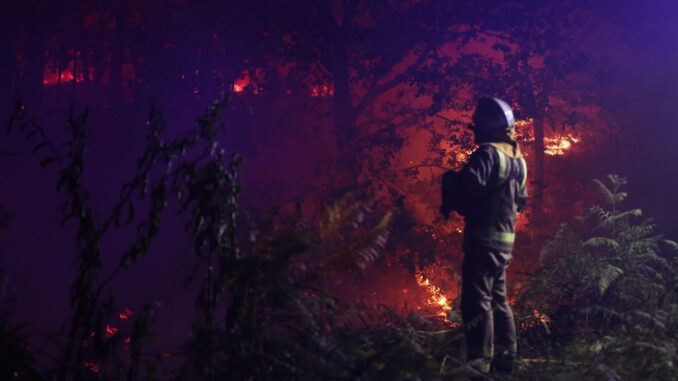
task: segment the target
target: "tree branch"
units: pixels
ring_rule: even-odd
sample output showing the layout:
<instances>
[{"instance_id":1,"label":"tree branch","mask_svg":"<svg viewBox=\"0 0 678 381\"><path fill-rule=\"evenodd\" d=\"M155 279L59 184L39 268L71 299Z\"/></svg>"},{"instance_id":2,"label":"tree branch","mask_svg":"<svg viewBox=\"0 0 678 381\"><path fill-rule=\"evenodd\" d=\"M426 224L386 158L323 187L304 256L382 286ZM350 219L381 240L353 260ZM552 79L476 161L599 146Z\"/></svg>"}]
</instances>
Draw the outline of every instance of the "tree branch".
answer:
<instances>
[{"instance_id":1,"label":"tree branch","mask_svg":"<svg viewBox=\"0 0 678 381\"><path fill-rule=\"evenodd\" d=\"M419 56L416 62L411 65L401 73L396 75L393 79L379 85L371 87L354 108L355 112L354 114L357 119L367 106L371 102L380 95L392 89L398 85L422 63L423 63L425 54L422 52Z\"/></svg>"}]
</instances>

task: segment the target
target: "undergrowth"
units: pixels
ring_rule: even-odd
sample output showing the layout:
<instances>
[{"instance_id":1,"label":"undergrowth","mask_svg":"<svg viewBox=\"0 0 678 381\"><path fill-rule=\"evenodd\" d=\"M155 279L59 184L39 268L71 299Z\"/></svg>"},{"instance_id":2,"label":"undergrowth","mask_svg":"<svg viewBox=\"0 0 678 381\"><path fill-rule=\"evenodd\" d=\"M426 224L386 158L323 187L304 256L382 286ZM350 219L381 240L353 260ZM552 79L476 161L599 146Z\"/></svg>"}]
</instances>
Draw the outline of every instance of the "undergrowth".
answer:
<instances>
[{"instance_id":1,"label":"undergrowth","mask_svg":"<svg viewBox=\"0 0 678 381\"><path fill-rule=\"evenodd\" d=\"M28 112L19 96L7 128L25 133L43 167L56 166L58 177L56 187L63 197L62 222L76 224L75 251L77 274L71 285L71 313L64 331L57 335L59 357L52 362L37 362L24 326L11 325L3 291L0 318L0 378L5 379L44 380L329 380L463 380L476 375L465 363L463 328L440 329L415 313L405 317L386 307L366 320L360 307L336 298L325 289L326 280L334 275L361 271L378 257L387 240L392 215L376 216L368 201L350 194L329 204L320 219L305 221L300 210L285 214L272 213L265 221L252 221L240 207L239 156L227 154L222 144L226 128L220 119L229 97L221 95L183 136L169 139L165 132L166 121L155 103L149 113L145 150L131 179L122 186L117 201L109 213L98 219L90 206L90 192L84 181L88 110L78 114L71 107L67 125L69 139L64 153L51 142L44 129ZM519 350L523 358L514 375L502 378L521 380L676 379L675 365L678 336L677 258L678 244L661 236L652 220L640 220L640 209L622 210L624 178L611 174L604 182L596 179L602 202L588 209L586 215L564 225L542 248L540 269L531 277L515 307L521 334ZM180 213L196 259L188 277L201 285L195 297L191 338L173 351L176 363L168 373L158 371L162 356L148 351L152 338L155 309L150 301L135 317L127 332L110 335L107 324L120 309L110 282L122 272L143 260L166 219L163 213L170 205ZM126 226L136 227L134 236L112 270L102 266L102 237ZM135 210L148 210L142 217Z\"/></svg>"}]
</instances>

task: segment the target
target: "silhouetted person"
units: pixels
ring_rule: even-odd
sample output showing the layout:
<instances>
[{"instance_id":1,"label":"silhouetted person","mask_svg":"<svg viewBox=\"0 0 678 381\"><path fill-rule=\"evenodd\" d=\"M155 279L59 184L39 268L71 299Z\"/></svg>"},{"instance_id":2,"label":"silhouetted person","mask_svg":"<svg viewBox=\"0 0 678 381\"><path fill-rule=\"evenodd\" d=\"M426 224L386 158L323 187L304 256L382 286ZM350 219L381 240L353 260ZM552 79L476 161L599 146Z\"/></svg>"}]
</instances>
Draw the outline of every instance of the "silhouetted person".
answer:
<instances>
[{"instance_id":1,"label":"silhouetted person","mask_svg":"<svg viewBox=\"0 0 678 381\"><path fill-rule=\"evenodd\" d=\"M478 148L473 153L468 162L459 173L449 172L443 176L443 205L440 210L447 216L452 209L465 217L465 226L463 247L465 254L462 270L462 287L461 306L466 335L468 358L474 368L484 373L489 373L493 357L496 370L502 372L510 372L517 353L515 323L506 295L506 270L512 258L512 250L515 239L515 225L517 213L524 207L527 200L526 182L527 176L526 163L514 138L514 128L515 120L511 108L502 100L495 98L485 98L480 100L473 115L473 124L469 126L473 131Z\"/></svg>"}]
</instances>

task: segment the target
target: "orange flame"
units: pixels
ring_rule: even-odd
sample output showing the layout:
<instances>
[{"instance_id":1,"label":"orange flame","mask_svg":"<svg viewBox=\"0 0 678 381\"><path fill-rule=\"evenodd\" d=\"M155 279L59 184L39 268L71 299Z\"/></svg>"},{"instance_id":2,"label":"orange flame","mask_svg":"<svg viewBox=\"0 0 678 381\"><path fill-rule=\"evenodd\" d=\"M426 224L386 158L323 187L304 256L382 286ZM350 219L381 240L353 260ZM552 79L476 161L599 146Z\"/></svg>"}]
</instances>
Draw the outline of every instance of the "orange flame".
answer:
<instances>
[{"instance_id":1,"label":"orange flame","mask_svg":"<svg viewBox=\"0 0 678 381\"><path fill-rule=\"evenodd\" d=\"M544 139L545 144L544 147L544 153L548 155L555 156L557 155L560 156L564 155L566 151L572 149L573 145L579 142L580 138L573 136L570 134L566 136L558 136L550 138L546 137Z\"/></svg>"},{"instance_id":2,"label":"orange flame","mask_svg":"<svg viewBox=\"0 0 678 381\"><path fill-rule=\"evenodd\" d=\"M551 156L563 156L574 147L574 145L580 142L581 138L570 133L561 135L557 134L551 137L544 137L544 153ZM535 140L532 129L530 127L534 120L530 118L531 119L517 120L515 124L516 132L516 138L520 141L528 143L536 141Z\"/></svg>"},{"instance_id":3,"label":"orange flame","mask_svg":"<svg viewBox=\"0 0 678 381\"><path fill-rule=\"evenodd\" d=\"M528 328L532 328L541 325L546 326L550 321L549 317L543 313L539 312L537 309L533 309L532 314L532 318L526 321L521 322L521 329L524 330Z\"/></svg>"},{"instance_id":4,"label":"orange flame","mask_svg":"<svg viewBox=\"0 0 678 381\"><path fill-rule=\"evenodd\" d=\"M539 312L538 310L534 309L533 311L533 315L543 324L547 324L550 320L545 314Z\"/></svg>"},{"instance_id":5,"label":"orange flame","mask_svg":"<svg viewBox=\"0 0 678 381\"><path fill-rule=\"evenodd\" d=\"M83 364L93 372L98 373L100 370L100 366L92 361L89 361Z\"/></svg>"},{"instance_id":6,"label":"orange flame","mask_svg":"<svg viewBox=\"0 0 678 381\"><path fill-rule=\"evenodd\" d=\"M112 327L108 325L106 325L105 334L107 338L110 338L117 334L118 330L116 327Z\"/></svg>"},{"instance_id":7,"label":"orange flame","mask_svg":"<svg viewBox=\"0 0 678 381\"><path fill-rule=\"evenodd\" d=\"M441 310L436 314L443 318L446 322L453 323L448 320L448 314L452 309L449 302L448 298L444 295L440 288L432 284L423 274L420 273L416 275L417 284L425 288L431 295L427 301L428 305L436 307Z\"/></svg>"},{"instance_id":8,"label":"orange flame","mask_svg":"<svg viewBox=\"0 0 678 381\"><path fill-rule=\"evenodd\" d=\"M123 320L126 320L133 316L133 312L127 307L125 307L123 311L119 314L119 318Z\"/></svg>"}]
</instances>

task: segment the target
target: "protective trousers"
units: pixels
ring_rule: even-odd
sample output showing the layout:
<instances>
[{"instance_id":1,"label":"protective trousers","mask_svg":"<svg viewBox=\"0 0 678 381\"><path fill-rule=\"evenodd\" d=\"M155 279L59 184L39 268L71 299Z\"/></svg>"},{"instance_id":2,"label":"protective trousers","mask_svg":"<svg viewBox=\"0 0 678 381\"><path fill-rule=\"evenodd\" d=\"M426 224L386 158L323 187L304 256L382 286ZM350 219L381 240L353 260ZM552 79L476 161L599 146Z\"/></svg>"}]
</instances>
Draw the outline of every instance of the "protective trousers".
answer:
<instances>
[{"instance_id":1,"label":"protective trousers","mask_svg":"<svg viewBox=\"0 0 678 381\"><path fill-rule=\"evenodd\" d=\"M513 314L506 297L506 270L511 259L511 253L507 253L485 249L473 248L467 248L462 269L462 289L461 306L463 322L465 327L468 359L477 370L486 373L490 372L490 366L495 353L495 342L497 346L497 354L495 364L500 371L510 371L511 365L516 356L517 349L515 324Z\"/></svg>"}]
</instances>

